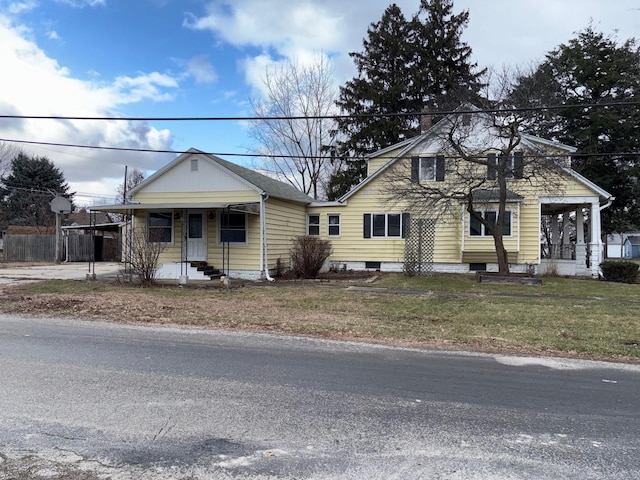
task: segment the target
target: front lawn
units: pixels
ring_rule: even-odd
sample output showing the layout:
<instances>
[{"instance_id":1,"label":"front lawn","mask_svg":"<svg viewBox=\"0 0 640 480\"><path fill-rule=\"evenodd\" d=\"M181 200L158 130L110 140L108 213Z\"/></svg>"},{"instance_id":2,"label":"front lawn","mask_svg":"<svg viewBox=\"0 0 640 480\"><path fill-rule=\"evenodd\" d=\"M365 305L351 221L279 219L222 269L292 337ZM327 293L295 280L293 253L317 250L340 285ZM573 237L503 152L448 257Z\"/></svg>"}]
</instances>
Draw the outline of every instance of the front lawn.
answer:
<instances>
[{"instance_id":1,"label":"front lawn","mask_svg":"<svg viewBox=\"0 0 640 480\"><path fill-rule=\"evenodd\" d=\"M410 278L397 274L382 274L375 282L362 284L362 288L353 288L354 282L279 283L268 286L247 286L229 289L164 286L146 289L126 285L81 281L50 281L3 289L0 312L59 316L127 322L186 325L202 328L221 328L372 342L431 348L446 348L526 354L547 354L640 362L640 285L617 284L593 280L545 278L541 286L478 283L473 275L439 275L423 278Z\"/></svg>"}]
</instances>

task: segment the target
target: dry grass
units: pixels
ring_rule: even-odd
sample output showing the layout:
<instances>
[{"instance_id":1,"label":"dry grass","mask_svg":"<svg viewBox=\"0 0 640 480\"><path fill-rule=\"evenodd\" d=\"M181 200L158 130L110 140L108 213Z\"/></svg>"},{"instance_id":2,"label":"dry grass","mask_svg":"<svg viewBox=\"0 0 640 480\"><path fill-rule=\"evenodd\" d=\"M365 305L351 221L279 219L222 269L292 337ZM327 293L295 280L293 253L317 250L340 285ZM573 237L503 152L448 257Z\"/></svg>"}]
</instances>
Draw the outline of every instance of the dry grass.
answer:
<instances>
[{"instance_id":1,"label":"dry grass","mask_svg":"<svg viewBox=\"0 0 640 480\"><path fill-rule=\"evenodd\" d=\"M283 286L247 287L234 289L161 287L147 289L96 282L72 281L52 281L4 289L0 312L96 319L126 322L185 325L203 328L233 329L362 341L422 347L466 349L528 354L549 354L640 362L640 321L637 314L640 304L640 285L614 285L603 282L559 279L545 280L543 287L512 285L477 285L473 276L438 276L427 279L410 279L397 275L385 275L373 286L436 292L423 295L370 292L348 289L346 284L287 284Z\"/></svg>"}]
</instances>

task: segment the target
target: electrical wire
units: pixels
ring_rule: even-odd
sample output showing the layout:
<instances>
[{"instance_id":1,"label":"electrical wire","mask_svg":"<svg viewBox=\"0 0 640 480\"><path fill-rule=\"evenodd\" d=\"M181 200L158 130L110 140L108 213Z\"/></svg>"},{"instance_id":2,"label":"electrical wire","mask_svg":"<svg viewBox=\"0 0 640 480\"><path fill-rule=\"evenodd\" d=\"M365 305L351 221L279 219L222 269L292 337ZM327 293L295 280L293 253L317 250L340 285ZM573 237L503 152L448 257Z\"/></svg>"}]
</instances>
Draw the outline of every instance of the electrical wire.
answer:
<instances>
[{"instance_id":1,"label":"electrical wire","mask_svg":"<svg viewBox=\"0 0 640 480\"><path fill-rule=\"evenodd\" d=\"M311 115L291 116L273 116L269 117L259 116L233 117L119 117L85 116L31 115L0 115L0 119L62 120L120 121L250 121L293 120L309 120L388 117L410 117L430 115L469 114L492 113L509 115L514 113L558 110L582 108L627 107L640 107L640 101L626 101L623 102L587 103L529 107L516 107L507 109L493 108L466 110L461 109L444 111L428 112L367 113L359 114Z\"/></svg>"}]
</instances>

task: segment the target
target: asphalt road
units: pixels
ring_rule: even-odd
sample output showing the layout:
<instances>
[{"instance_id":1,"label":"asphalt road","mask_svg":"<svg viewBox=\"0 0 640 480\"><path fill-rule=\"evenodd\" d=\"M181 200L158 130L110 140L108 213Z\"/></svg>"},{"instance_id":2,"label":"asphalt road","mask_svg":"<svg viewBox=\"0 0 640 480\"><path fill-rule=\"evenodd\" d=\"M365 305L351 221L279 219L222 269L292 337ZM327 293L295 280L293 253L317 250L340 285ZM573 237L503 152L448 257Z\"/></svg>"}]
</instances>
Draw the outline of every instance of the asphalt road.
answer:
<instances>
[{"instance_id":1,"label":"asphalt road","mask_svg":"<svg viewBox=\"0 0 640 480\"><path fill-rule=\"evenodd\" d=\"M350 343L236 333L129 326L102 323L0 316L0 478L71 478L284 479L640 479L640 366L609 363L409 350Z\"/></svg>"}]
</instances>

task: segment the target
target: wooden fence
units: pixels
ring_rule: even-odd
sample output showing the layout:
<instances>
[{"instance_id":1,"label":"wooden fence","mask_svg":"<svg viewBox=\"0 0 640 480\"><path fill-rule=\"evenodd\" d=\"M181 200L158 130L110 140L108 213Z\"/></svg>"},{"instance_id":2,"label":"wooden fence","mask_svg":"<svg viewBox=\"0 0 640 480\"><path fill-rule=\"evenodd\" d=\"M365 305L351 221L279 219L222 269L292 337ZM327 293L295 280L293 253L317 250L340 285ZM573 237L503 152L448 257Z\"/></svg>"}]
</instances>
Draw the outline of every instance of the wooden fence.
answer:
<instances>
[{"instance_id":1,"label":"wooden fence","mask_svg":"<svg viewBox=\"0 0 640 480\"><path fill-rule=\"evenodd\" d=\"M46 262L51 262L55 261L55 247L56 239L55 235L7 235L4 240L4 261Z\"/></svg>"},{"instance_id":2,"label":"wooden fence","mask_svg":"<svg viewBox=\"0 0 640 480\"><path fill-rule=\"evenodd\" d=\"M87 235L69 235L64 238L62 249L62 259L72 262L94 261L120 261L119 239ZM55 235L6 235L4 243L4 261L45 262L55 262Z\"/></svg>"}]
</instances>

